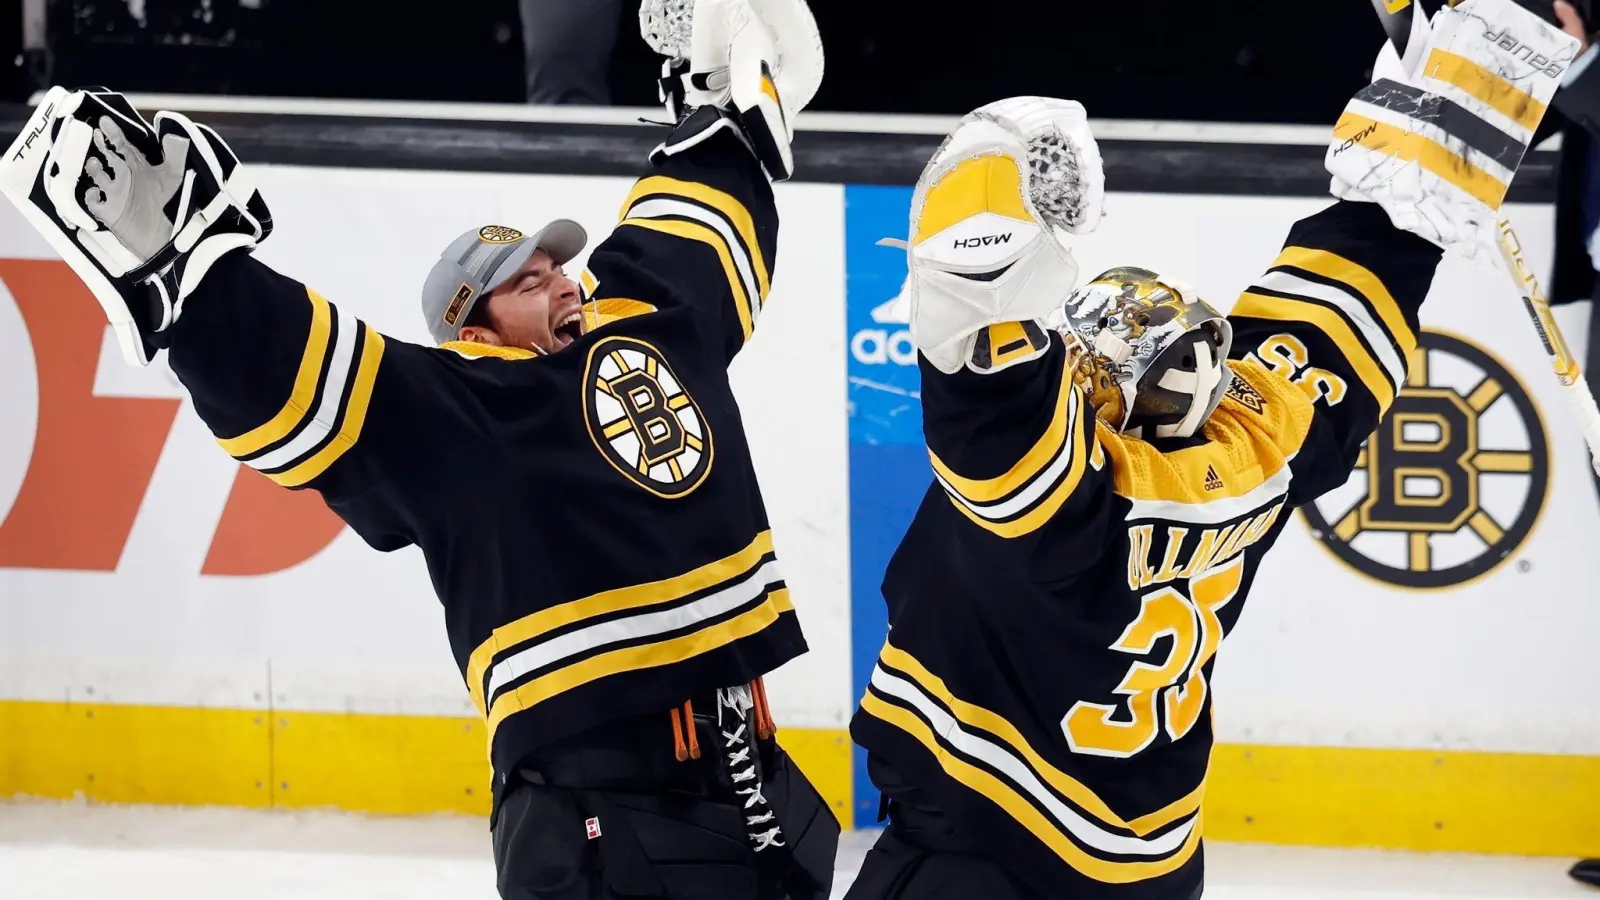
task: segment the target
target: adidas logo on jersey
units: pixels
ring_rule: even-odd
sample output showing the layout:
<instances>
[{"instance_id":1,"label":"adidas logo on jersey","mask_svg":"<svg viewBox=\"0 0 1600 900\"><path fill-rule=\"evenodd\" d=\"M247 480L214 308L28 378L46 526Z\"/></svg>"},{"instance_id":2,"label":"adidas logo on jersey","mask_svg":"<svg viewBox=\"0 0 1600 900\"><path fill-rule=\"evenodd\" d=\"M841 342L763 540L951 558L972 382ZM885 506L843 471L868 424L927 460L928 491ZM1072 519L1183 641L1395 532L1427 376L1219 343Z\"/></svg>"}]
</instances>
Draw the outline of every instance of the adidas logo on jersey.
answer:
<instances>
[{"instance_id":1,"label":"adidas logo on jersey","mask_svg":"<svg viewBox=\"0 0 1600 900\"><path fill-rule=\"evenodd\" d=\"M1208 466L1204 485L1206 492L1215 491L1223 489L1224 483L1213 466Z\"/></svg>"}]
</instances>

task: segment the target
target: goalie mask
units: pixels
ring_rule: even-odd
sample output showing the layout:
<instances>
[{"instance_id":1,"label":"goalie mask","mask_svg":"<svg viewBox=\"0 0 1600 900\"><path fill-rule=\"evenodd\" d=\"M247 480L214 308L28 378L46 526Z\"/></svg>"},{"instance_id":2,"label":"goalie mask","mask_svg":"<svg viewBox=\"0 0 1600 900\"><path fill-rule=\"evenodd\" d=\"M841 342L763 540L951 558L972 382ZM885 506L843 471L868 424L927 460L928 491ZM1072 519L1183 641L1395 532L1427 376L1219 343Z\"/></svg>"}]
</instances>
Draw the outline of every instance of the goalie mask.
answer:
<instances>
[{"instance_id":1,"label":"goalie mask","mask_svg":"<svg viewBox=\"0 0 1600 900\"><path fill-rule=\"evenodd\" d=\"M1117 268L1104 273L1073 293L1060 312L1063 321L1054 323L1063 333L1075 338L1081 360L1075 376L1087 393L1099 419L1119 431L1145 438L1189 437L1196 434L1218 405L1232 380L1227 361L1232 343L1232 325L1190 287L1142 268Z\"/></svg>"}]
</instances>

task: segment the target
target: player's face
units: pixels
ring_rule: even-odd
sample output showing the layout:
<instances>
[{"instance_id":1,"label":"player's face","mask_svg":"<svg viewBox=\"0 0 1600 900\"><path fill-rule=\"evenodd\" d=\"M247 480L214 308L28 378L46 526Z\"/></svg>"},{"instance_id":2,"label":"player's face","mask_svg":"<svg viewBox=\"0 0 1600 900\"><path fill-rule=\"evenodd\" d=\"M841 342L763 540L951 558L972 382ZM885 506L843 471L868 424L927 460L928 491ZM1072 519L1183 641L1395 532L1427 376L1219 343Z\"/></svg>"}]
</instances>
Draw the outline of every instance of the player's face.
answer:
<instances>
[{"instance_id":1,"label":"player's face","mask_svg":"<svg viewBox=\"0 0 1600 900\"><path fill-rule=\"evenodd\" d=\"M583 335L584 329L581 313L581 294L577 284L562 271L544 250L535 252L517 273L488 297L486 313L495 339L501 344L550 353L559 351Z\"/></svg>"}]
</instances>

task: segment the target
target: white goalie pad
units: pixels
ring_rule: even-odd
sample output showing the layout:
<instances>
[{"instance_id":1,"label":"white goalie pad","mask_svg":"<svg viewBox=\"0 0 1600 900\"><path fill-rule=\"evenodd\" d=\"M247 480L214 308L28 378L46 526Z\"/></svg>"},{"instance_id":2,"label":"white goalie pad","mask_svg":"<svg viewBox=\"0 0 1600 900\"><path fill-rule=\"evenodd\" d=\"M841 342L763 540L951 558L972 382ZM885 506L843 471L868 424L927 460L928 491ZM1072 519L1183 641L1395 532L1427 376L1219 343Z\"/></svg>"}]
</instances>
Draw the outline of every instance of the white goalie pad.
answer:
<instances>
[{"instance_id":1,"label":"white goalie pad","mask_svg":"<svg viewBox=\"0 0 1600 900\"><path fill-rule=\"evenodd\" d=\"M946 140L920 177L913 197L910 222L909 263L910 331L919 350L939 370L951 374L965 365L984 373L995 369L973 362L978 333L988 326L1011 322L1037 322L1057 310L1077 285L1079 269L1067 242L1071 235L1092 232L1101 219L1104 199L1103 165L1082 105L1070 101L1028 97L1001 101L970 113Z\"/></svg>"}]
</instances>

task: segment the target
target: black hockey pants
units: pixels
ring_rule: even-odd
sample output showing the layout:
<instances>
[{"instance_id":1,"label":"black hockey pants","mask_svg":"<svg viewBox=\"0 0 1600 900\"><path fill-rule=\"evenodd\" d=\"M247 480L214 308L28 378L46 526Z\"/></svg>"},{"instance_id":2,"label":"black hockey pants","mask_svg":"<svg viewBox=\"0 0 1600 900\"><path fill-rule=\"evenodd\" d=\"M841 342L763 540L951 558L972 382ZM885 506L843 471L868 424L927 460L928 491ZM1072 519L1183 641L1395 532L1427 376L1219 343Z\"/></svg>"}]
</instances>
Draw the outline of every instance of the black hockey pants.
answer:
<instances>
[{"instance_id":1,"label":"black hockey pants","mask_svg":"<svg viewBox=\"0 0 1600 900\"><path fill-rule=\"evenodd\" d=\"M500 896L509 900L828 900L840 825L807 779L772 739L760 743L763 794L783 829L783 845L755 850L747 834L744 806L728 787L712 753L680 763L673 760L671 743L650 738L621 749L613 738L587 748L582 738L567 746L558 757L541 760L509 776L500 793L491 822ZM700 743L712 746L717 736L700 722Z\"/></svg>"},{"instance_id":2,"label":"black hockey pants","mask_svg":"<svg viewBox=\"0 0 1600 900\"><path fill-rule=\"evenodd\" d=\"M845 896L845 900L1043 900L1012 879L999 865L979 855L923 846L898 823L891 822L865 857L861 871Z\"/></svg>"}]
</instances>

